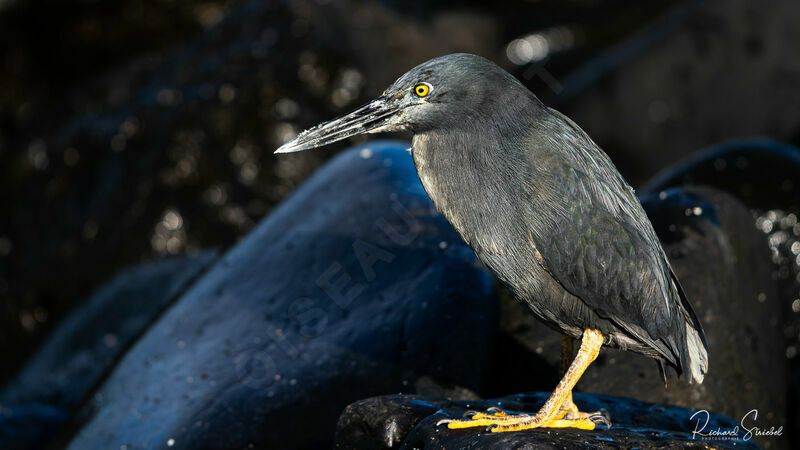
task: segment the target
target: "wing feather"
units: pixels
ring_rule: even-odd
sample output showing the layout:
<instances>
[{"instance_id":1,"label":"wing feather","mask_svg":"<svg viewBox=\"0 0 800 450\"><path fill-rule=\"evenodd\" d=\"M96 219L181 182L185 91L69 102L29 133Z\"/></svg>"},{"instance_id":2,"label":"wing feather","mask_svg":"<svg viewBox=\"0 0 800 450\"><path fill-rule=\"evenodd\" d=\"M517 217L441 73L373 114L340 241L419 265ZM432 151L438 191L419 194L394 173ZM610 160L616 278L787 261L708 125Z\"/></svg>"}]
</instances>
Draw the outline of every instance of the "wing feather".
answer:
<instances>
[{"instance_id":1,"label":"wing feather","mask_svg":"<svg viewBox=\"0 0 800 450\"><path fill-rule=\"evenodd\" d=\"M633 191L620 175L607 156L577 126L560 113L554 112L551 119L542 122L549 132L539 134L538 151L532 153L535 157L548 159L545 170L536 169L538 161L530 161L532 169L529 193L532 212L538 218L531 231L531 237L546 268L565 289L582 300L599 315L610 320L675 363L678 358L674 334L676 319L683 311L680 296L673 286L671 269L650 222ZM557 205L544 212L540 210L542 205Z\"/></svg>"}]
</instances>

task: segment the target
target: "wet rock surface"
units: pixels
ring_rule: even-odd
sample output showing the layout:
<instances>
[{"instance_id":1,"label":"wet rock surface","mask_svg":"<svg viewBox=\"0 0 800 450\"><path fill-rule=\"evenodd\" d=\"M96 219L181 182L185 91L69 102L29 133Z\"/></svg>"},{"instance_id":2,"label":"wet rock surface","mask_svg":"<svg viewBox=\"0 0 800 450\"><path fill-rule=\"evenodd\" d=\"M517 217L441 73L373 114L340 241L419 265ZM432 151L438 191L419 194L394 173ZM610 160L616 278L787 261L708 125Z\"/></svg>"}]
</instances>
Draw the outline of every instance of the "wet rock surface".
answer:
<instances>
[{"instance_id":1,"label":"wet rock surface","mask_svg":"<svg viewBox=\"0 0 800 450\"><path fill-rule=\"evenodd\" d=\"M437 214L421 187L405 144L376 144L341 155L313 177L211 268L131 349L91 399L85 423L68 445L75 449L118 447L137 448L163 447L168 441L176 448L288 448L330 445L338 415L349 402L382 393L450 385L476 388L484 378L495 320L491 278L445 220ZM467 346L470 352L451 350Z\"/></svg>"},{"instance_id":2,"label":"wet rock surface","mask_svg":"<svg viewBox=\"0 0 800 450\"><path fill-rule=\"evenodd\" d=\"M736 426L737 422L723 415L701 413L692 420L695 410L673 406L654 404L626 398L576 393L574 397L576 403L585 411L610 410L613 424L611 430L600 427L594 431L540 429L501 433L490 433L482 428L451 430L444 425L436 426L437 421L447 418L460 418L469 411L481 411L491 407L499 407L508 411L535 412L547 398L548 393L527 393L492 400L472 401L449 401L411 395L393 395L366 399L349 405L342 414L337 427L336 448L410 449L459 448L463 449L548 448L673 448L686 447L709 448L759 448L754 442L743 437L729 440L702 440L693 435L699 417L709 429L729 430Z\"/></svg>"},{"instance_id":3,"label":"wet rock surface","mask_svg":"<svg viewBox=\"0 0 800 450\"><path fill-rule=\"evenodd\" d=\"M7 386L0 396L0 404L39 402L66 408L75 407L117 359L187 287L215 261L217 253L212 250L193 255L171 257L155 262L142 264L119 274L103 286L72 314L65 319L28 362L16 379Z\"/></svg>"},{"instance_id":4,"label":"wet rock surface","mask_svg":"<svg viewBox=\"0 0 800 450\"><path fill-rule=\"evenodd\" d=\"M81 405L96 386L131 345L157 318L218 256L213 250L197 254L167 258L158 262L146 263L124 271L100 288L75 311L65 318L49 338L30 359L20 373L0 394L0 448L38 448L45 444L65 422Z\"/></svg>"}]
</instances>

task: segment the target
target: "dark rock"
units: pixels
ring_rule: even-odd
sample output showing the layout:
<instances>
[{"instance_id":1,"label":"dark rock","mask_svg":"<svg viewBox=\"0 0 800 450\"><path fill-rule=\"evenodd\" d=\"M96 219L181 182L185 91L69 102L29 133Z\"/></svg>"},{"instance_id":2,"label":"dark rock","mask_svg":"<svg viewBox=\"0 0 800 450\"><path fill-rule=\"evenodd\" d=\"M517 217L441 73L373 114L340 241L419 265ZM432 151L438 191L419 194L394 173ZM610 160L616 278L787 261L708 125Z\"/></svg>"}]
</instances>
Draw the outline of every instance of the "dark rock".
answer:
<instances>
[{"instance_id":1,"label":"dark rock","mask_svg":"<svg viewBox=\"0 0 800 450\"><path fill-rule=\"evenodd\" d=\"M755 226L766 235L775 268L775 276L780 286L780 295L783 311L791 317L786 332L787 336L795 336L788 343L787 354L794 354L800 343L797 338L800 327L800 308L793 301L800 299L800 261L797 257L800 244L800 148L763 138L752 138L732 141L710 147L661 172L644 186L641 192L654 194L670 187L685 185L709 186L725 191L739 199L752 210L756 217Z\"/></svg>"},{"instance_id":2,"label":"dark rock","mask_svg":"<svg viewBox=\"0 0 800 450\"><path fill-rule=\"evenodd\" d=\"M62 322L37 352L33 355L20 373L0 395L0 448L38 447L74 411L132 343L191 282L216 259L216 252L208 251L191 256L171 257L155 262L142 264L123 272L97 290L89 299ZM25 422L25 427L21 430L18 424Z\"/></svg>"},{"instance_id":3,"label":"dark rock","mask_svg":"<svg viewBox=\"0 0 800 450\"><path fill-rule=\"evenodd\" d=\"M0 405L0 448L7 449L35 449L44 448L68 417L65 410L48 405L33 403L28 403L23 405L7 406Z\"/></svg>"},{"instance_id":4,"label":"dark rock","mask_svg":"<svg viewBox=\"0 0 800 450\"><path fill-rule=\"evenodd\" d=\"M484 377L495 319L491 279L449 224L435 211L419 182L405 144L373 144L341 155L316 174L218 262L139 340L93 397L87 422L70 443L70 448L149 447L171 443L176 448L244 448L249 445L271 448L330 445L338 415L352 401L381 393L413 390L422 377L443 385L456 382L467 388L476 388Z\"/></svg>"},{"instance_id":5,"label":"dark rock","mask_svg":"<svg viewBox=\"0 0 800 450\"><path fill-rule=\"evenodd\" d=\"M773 209L794 210L800 209L800 151L797 147L765 138L749 138L730 141L708 147L661 171L641 187L639 192L654 194L671 187L692 185L709 186L727 192L741 200L745 205L754 210L765 211Z\"/></svg>"},{"instance_id":6,"label":"dark rock","mask_svg":"<svg viewBox=\"0 0 800 450\"><path fill-rule=\"evenodd\" d=\"M441 408L427 396L399 394L385 396L373 397L358 401L347 406L340 416L337 426L335 442L337 448L356 448L360 449L375 448L397 448L402 445L406 437L421 420L436 413Z\"/></svg>"},{"instance_id":7,"label":"dark rock","mask_svg":"<svg viewBox=\"0 0 800 450\"><path fill-rule=\"evenodd\" d=\"M711 186L735 196L751 209L755 217L755 227L765 234L772 256L772 276L778 281L780 314L786 319L782 329L786 339L773 344L782 348L790 362L791 378L787 409L790 430L800 430L800 416L798 408L800 402L800 358L796 357L800 344L800 259L797 254L800 244L800 148L764 138L748 138L735 140L712 146L661 172L643 186L642 191L654 194L674 186L685 185ZM796 431L788 433L793 448L800 444Z\"/></svg>"},{"instance_id":8,"label":"dark rock","mask_svg":"<svg viewBox=\"0 0 800 450\"><path fill-rule=\"evenodd\" d=\"M703 384L693 386L672 378L666 388L653 361L640 355L606 348L577 385L581 391L631 397L646 401L707 409L739 419L753 409L759 409L759 425L786 425L786 398L788 379L782 332L784 318L765 236L753 227L753 217L747 208L728 194L709 188L677 188L641 198L642 202L657 231L677 275L704 327L708 339L710 356L709 371ZM495 365L507 370L514 365L525 375L516 374L499 386L517 391L537 390L550 391L557 384L560 353L559 336L533 318L514 300L505 295L501 302L500 327L506 340L528 349L533 355L498 346ZM786 445L785 436L761 439L762 444ZM509 390L497 389L491 395L509 394Z\"/></svg>"},{"instance_id":9,"label":"dark rock","mask_svg":"<svg viewBox=\"0 0 800 450\"><path fill-rule=\"evenodd\" d=\"M82 305L62 322L38 351L34 354L14 381L9 384L0 396L0 402L5 404L29 402L40 402L61 407L74 407L115 360L141 332L217 258L217 252L208 251L189 256L169 257L159 261L143 264L122 272L100 288Z\"/></svg>"},{"instance_id":10,"label":"dark rock","mask_svg":"<svg viewBox=\"0 0 800 450\"><path fill-rule=\"evenodd\" d=\"M461 418L469 410L482 410L497 406L509 411L535 412L547 398L547 393L528 393L493 400L473 401L444 401L421 396L397 395L372 398L357 402L347 407L340 418L337 428L336 448L411 449L458 448L502 449L509 448L529 449L538 448L669 448L688 447L711 448L759 448L740 427L730 440L704 440L699 436L692 435L694 431L707 433L711 430L730 431L738 425L736 421L721 415L673 406L654 404L626 398L575 393L575 401L587 411L610 410L612 415L613 427L609 430L601 427L593 431L541 429L502 433L489 433L484 429L450 430L445 425L437 426L437 422L445 418Z\"/></svg>"},{"instance_id":11,"label":"dark rock","mask_svg":"<svg viewBox=\"0 0 800 450\"><path fill-rule=\"evenodd\" d=\"M780 0L763 9L760 4L745 2L680 2L677 7L682 8L691 3L697 4L670 33L624 64L617 64L615 70L564 106L563 110L609 153L624 173L637 183L700 148L735 137L764 135L786 142L798 143L800 124L800 93L794 81L800 76L800 69L787 55L796 53L800 35L795 25L800 17L800 9L793 0ZM594 60L596 65L615 65L613 51L608 58ZM559 81L567 84L571 77L562 77Z\"/></svg>"}]
</instances>

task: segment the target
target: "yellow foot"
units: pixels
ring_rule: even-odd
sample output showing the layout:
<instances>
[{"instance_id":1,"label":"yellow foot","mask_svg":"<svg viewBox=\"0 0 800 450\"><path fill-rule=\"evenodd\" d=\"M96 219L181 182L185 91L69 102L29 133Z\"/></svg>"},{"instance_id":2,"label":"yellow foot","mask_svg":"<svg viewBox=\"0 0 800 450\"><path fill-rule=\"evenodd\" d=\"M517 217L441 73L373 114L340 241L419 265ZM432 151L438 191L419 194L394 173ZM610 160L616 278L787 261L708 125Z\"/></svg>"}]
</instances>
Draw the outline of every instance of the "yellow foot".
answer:
<instances>
[{"instance_id":1,"label":"yellow foot","mask_svg":"<svg viewBox=\"0 0 800 450\"><path fill-rule=\"evenodd\" d=\"M488 427L489 431L496 432L516 431L537 428L573 428L585 430L595 430L596 421L610 426L608 420L602 415L585 414L585 417L573 418L567 418L557 417L547 420L537 415L508 413L496 408L492 408L485 413L481 412L469 412L470 418L461 420L447 419L439 421L436 425L445 424L451 429L478 427Z\"/></svg>"},{"instance_id":2,"label":"yellow foot","mask_svg":"<svg viewBox=\"0 0 800 450\"><path fill-rule=\"evenodd\" d=\"M602 423L609 429L611 428L610 418L605 410L598 412L585 413L580 411L575 403L574 403L571 391L566 397L555 416L558 419L587 419L591 420L597 424Z\"/></svg>"},{"instance_id":3,"label":"yellow foot","mask_svg":"<svg viewBox=\"0 0 800 450\"><path fill-rule=\"evenodd\" d=\"M568 420L573 419L586 419L590 420L596 424L604 424L609 430L612 426L607 412L602 411L586 413L588 412L581 412L570 397L561 407L555 418L558 419L564 419Z\"/></svg>"},{"instance_id":4,"label":"yellow foot","mask_svg":"<svg viewBox=\"0 0 800 450\"><path fill-rule=\"evenodd\" d=\"M471 411L466 414L466 419L448 419L440 420L437 425L446 423L450 429L478 427L486 427L493 432L513 431L537 428L574 428L586 430L594 430L597 423L604 423L609 429L611 425L607 415L599 413L581 413L572 400L572 390L586 369L597 356L605 338L598 330L585 329L581 341L581 346L578 353L566 369L560 382L536 415L506 412L498 408L491 408L486 413ZM571 356L571 349L566 349L564 356Z\"/></svg>"}]
</instances>

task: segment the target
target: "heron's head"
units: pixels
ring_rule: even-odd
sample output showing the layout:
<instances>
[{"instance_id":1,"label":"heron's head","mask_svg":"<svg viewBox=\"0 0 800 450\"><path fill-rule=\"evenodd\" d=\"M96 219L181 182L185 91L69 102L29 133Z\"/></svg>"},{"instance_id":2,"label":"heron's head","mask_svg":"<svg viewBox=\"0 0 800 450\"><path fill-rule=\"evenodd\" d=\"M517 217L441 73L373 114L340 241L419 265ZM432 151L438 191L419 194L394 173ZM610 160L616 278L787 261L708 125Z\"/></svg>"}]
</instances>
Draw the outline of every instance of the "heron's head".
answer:
<instances>
[{"instance_id":1,"label":"heron's head","mask_svg":"<svg viewBox=\"0 0 800 450\"><path fill-rule=\"evenodd\" d=\"M412 69L398 79L376 99L338 118L317 125L303 132L279 148L275 153L289 153L318 147L360 134L409 130L416 133L445 128L477 128L476 122L505 112L510 104L518 103L520 95L534 96L512 76L492 62L479 56L467 54L451 54L432 59Z\"/></svg>"}]
</instances>

